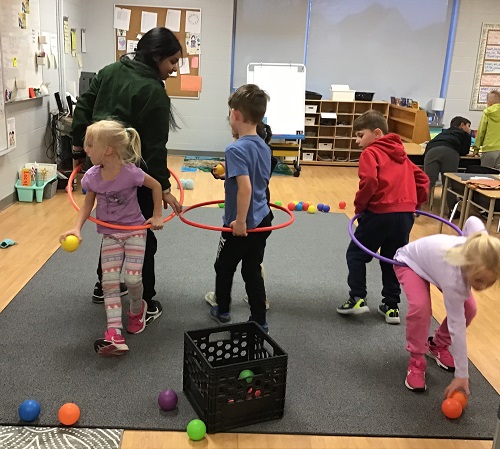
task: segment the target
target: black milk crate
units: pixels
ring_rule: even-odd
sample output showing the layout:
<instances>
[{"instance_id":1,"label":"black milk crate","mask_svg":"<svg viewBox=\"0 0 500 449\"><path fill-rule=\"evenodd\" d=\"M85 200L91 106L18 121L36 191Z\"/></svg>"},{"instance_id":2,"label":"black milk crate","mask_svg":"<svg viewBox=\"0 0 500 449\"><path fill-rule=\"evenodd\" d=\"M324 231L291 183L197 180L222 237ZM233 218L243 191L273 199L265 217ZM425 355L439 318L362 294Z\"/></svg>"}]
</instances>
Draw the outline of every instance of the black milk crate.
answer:
<instances>
[{"instance_id":1,"label":"black milk crate","mask_svg":"<svg viewBox=\"0 0 500 449\"><path fill-rule=\"evenodd\" d=\"M198 415L205 423L209 433L225 431L247 425L283 417L286 388L287 364L288 357L284 350L254 322L246 322L184 333L183 390ZM240 373L246 369L251 370L254 375L250 378L238 379Z\"/></svg>"}]
</instances>

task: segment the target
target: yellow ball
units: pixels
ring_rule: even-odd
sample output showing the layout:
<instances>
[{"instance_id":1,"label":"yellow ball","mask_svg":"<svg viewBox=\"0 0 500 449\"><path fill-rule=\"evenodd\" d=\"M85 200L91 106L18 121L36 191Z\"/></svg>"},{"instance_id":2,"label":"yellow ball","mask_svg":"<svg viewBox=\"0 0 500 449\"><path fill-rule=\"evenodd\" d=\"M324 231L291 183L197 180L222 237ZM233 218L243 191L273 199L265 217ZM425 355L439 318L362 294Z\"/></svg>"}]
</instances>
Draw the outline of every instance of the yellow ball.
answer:
<instances>
[{"instance_id":1,"label":"yellow ball","mask_svg":"<svg viewBox=\"0 0 500 449\"><path fill-rule=\"evenodd\" d=\"M77 250L79 245L79 241L77 237L73 235L69 235L61 242L61 246L65 251L69 252L73 252Z\"/></svg>"},{"instance_id":2,"label":"yellow ball","mask_svg":"<svg viewBox=\"0 0 500 449\"><path fill-rule=\"evenodd\" d=\"M317 210L315 206L314 205L310 205L308 208L307 212L311 214L314 214L316 211Z\"/></svg>"},{"instance_id":3,"label":"yellow ball","mask_svg":"<svg viewBox=\"0 0 500 449\"><path fill-rule=\"evenodd\" d=\"M296 206L298 203L298 201L293 201L293 204Z\"/></svg>"},{"instance_id":4,"label":"yellow ball","mask_svg":"<svg viewBox=\"0 0 500 449\"><path fill-rule=\"evenodd\" d=\"M220 176L224 175L225 171L225 169L223 165L218 163L214 169L214 173Z\"/></svg>"}]
</instances>

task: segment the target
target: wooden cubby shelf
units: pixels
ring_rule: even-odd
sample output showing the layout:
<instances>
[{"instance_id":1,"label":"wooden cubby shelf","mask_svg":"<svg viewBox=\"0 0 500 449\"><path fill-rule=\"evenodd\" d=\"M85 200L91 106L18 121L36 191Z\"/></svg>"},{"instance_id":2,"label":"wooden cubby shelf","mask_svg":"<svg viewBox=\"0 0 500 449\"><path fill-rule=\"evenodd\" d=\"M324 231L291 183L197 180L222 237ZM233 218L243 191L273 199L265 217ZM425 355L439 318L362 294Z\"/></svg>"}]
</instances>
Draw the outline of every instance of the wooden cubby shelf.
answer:
<instances>
[{"instance_id":1,"label":"wooden cubby shelf","mask_svg":"<svg viewBox=\"0 0 500 449\"><path fill-rule=\"evenodd\" d=\"M349 102L326 100L305 100L305 139L302 144L301 153L301 164L308 165L330 165L357 166L361 150L358 146L352 129L354 120L363 113L372 109L381 112L387 119L389 114L389 103L381 101L355 101ZM321 113L335 113L337 118L322 118Z\"/></svg>"}]
</instances>

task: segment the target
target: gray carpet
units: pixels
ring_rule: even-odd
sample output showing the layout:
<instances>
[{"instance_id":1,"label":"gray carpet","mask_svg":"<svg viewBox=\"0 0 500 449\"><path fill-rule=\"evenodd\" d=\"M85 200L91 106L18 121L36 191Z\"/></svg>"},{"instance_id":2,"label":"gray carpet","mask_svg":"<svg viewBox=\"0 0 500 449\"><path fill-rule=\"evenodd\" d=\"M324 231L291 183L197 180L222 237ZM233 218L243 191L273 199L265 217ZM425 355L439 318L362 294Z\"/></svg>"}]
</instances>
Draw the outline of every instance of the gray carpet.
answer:
<instances>
[{"instance_id":1,"label":"gray carpet","mask_svg":"<svg viewBox=\"0 0 500 449\"><path fill-rule=\"evenodd\" d=\"M218 233L190 227L174 219L157 235L160 239L157 261L158 297L164 305L164 315L142 334L127 337L130 353L120 358L102 359L93 352L93 340L102 335L105 324L104 307L91 304L99 242L92 223L84 227L84 242L76 253L58 251L0 315L0 425L18 425L17 407L25 398L35 398L42 404L42 413L36 425L57 426L57 410L64 402L75 401L83 411L78 426L87 427L180 430L196 415L182 391L183 332L213 326L203 295L214 286L213 262L219 237ZM371 313L356 317L339 316L334 310L347 296L345 252L348 243L347 218L339 214L315 214L297 213L295 223L290 227L274 232L269 239L265 260L267 292L272 306L268 316L271 335L289 354L285 418L239 429L243 432L456 438L493 438L499 396L474 367L470 366L472 398L464 415L457 421L448 421L440 411L443 390L453 377L430 362L428 368L428 392L419 395L408 391L404 385L408 356L404 349L405 326L388 326L377 313L381 284L378 264L370 264L368 272ZM239 272L234 281L233 318L235 322L248 319L248 307L241 299L245 293ZM169 413L160 412L156 402L158 392L169 387L179 392L178 410ZM187 218L209 224L220 225L220 208L188 212ZM278 212L275 222L285 221L284 215Z\"/></svg>"}]
</instances>

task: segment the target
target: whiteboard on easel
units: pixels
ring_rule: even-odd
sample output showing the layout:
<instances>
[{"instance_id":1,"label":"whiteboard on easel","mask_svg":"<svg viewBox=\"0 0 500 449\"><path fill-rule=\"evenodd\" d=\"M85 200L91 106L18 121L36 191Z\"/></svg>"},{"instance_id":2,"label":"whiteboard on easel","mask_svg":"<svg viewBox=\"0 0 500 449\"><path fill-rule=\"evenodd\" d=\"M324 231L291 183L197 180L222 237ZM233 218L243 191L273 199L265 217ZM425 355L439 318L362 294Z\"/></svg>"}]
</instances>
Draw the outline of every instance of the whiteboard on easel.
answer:
<instances>
[{"instance_id":1,"label":"whiteboard on easel","mask_svg":"<svg viewBox=\"0 0 500 449\"><path fill-rule=\"evenodd\" d=\"M267 108L265 119L266 123L270 125L273 134L295 134L298 132L303 133L305 118L305 100L306 78L306 69L303 64L269 63L250 63L247 67L247 83L257 85L268 93L270 97Z\"/></svg>"}]
</instances>

